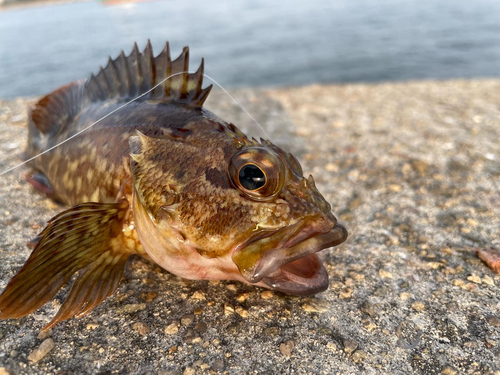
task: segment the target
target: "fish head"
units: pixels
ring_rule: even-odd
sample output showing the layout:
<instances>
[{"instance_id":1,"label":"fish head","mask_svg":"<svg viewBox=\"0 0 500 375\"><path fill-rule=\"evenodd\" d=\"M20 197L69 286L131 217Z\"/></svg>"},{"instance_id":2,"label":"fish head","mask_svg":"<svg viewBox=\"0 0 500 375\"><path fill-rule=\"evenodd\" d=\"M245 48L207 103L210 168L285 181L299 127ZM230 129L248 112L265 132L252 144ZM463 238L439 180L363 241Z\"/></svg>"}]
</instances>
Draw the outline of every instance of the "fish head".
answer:
<instances>
[{"instance_id":1,"label":"fish head","mask_svg":"<svg viewBox=\"0 0 500 375\"><path fill-rule=\"evenodd\" d=\"M233 125L219 127L217 132L203 131L182 136L181 140L171 136L158 138L141 135L131 138L131 170L134 181L134 210L136 227L140 241L153 260L168 270L180 276L192 279L234 279L290 294L309 295L324 291L328 286L328 275L316 252L340 244L346 240L347 232L331 212L331 207L318 190L312 177L304 178L301 166L295 157L268 141L249 139Z\"/></svg>"}]
</instances>

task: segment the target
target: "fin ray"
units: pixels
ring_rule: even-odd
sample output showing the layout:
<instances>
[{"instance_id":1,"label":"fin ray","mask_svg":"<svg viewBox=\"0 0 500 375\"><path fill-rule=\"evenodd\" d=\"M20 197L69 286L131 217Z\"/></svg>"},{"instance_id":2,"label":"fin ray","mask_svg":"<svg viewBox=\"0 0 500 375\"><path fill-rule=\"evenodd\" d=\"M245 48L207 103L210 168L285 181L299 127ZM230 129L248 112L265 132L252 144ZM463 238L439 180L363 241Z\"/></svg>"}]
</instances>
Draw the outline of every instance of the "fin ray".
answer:
<instances>
[{"instance_id":1,"label":"fin ray","mask_svg":"<svg viewBox=\"0 0 500 375\"><path fill-rule=\"evenodd\" d=\"M33 139L33 147L38 145L43 135L53 136L62 132L89 102L96 102L114 98L124 99L128 100L145 93L162 80L174 74L187 71L189 67L189 48L185 47L177 59L171 60L169 42L158 56L154 57L151 44L149 40L142 53L135 42L132 52L127 57L123 51L114 60L110 58L105 68L101 67L97 75L92 74L89 80L73 82L56 90L39 100L30 111L29 119L30 139ZM146 95L143 99L156 99L166 102L170 101L195 107L202 107L214 85L202 89L204 64L203 59L196 73L185 73L174 76ZM32 150L27 150L26 155L35 154L40 151L36 148Z\"/></svg>"},{"instance_id":2,"label":"fin ray","mask_svg":"<svg viewBox=\"0 0 500 375\"><path fill-rule=\"evenodd\" d=\"M91 311L95 307L115 291L123 273L124 266L128 256L118 255L119 260L112 265L112 272L106 276L107 267L114 262L114 257L110 257L110 254L104 254L80 274L71 289L71 291L56 315L43 329L44 331L50 329L58 323L74 316L80 317Z\"/></svg>"},{"instance_id":3,"label":"fin ray","mask_svg":"<svg viewBox=\"0 0 500 375\"><path fill-rule=\"evenodd\" d=\"M101 69L97 76L92 75L85 85L85 94L90 101L94 102L111 98L118 97L131 99L148 91L163 79L177 73L188 71L189 67L189 48L185 46L179 57L172 61L168 41L160 54L154 58L150 40L144 50L140 52L135 42L132 52L127 56L122 52L114 61L110 58L106 67ZM174 76L145 96L146 98L157 99L164 101L172 101L196 107L201 107L206 99L213 85L202 89L204 64L203 60L196 73L185 73Z\"/></svg>"},{"instance_id":4,"label":"fin ray","mask_svg":"<svg viewBox=\"0 0 500 375\"><path fill-rule=\"evenodd\" d=\"M47 135L53 135L59 133L64 129L66 125L70 123L79 112L82 104L84 85L80 80L61 87L39 100L30 111L29 116L29 127L31 135L37 138L42 134ZM36 129L39 134L34 130Z\"/></svg>"},{"instance_id":5,"label":"fin ray","mask_svg":"<svg viewBox=\"0 0 500 375\"><path fill-rule=\"evenodd\" d=\"M87 313L115 291L121 278L126 261L131 254L130 250L111 244L112 240L122 235L121 229L129 207L126 199L114 204L85 203L71 208L57 215L48 222L47 226L39 235L40 239L30 257L15 277L14 276L0 296L0 319L17 318L24 316L36 310L51 299L63 285L71 279L72 275L80 271L67 298L54 318L45 329L50 327L77 314Z\"/></svg>"}]
</instances>

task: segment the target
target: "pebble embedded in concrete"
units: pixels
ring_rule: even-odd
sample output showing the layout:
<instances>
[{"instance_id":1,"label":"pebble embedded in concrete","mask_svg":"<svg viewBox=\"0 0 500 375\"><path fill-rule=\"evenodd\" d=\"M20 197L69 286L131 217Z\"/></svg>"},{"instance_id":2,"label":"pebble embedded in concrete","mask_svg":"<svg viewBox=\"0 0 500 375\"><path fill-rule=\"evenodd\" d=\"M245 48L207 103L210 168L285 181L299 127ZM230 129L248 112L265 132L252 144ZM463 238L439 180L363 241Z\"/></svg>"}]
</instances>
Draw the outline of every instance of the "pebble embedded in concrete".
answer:
<instances>
[{"instance_id":1,"label":"pebble embedded in concrete","mask_svg":"<svg viewBox=\"0 0 500 375\"><path fill-rule=\"evenodd\" d=\"M118 313L127 314L138 312L146 309L146 305L145 303L142 303L138 304L127 304L119 307L117 310Z\"/></svg>"},{"instance_id":2,"label":"pebble embedded in concrete","mask_svg":"<svg viewBox=\"0 0 500 375\"><path fill-rule=\"evenodd\" d=\"M281 343L279 348L282 355L286 357L290 357L295 346L295 342L292 340L288 340L287 342Z\"/></svg>"},{"instance_id":3,"label":"pebble embedded in concrete","mask_svg":"<svg viewBox=\"0 0 500 375\"><path fill-rule=\"evenodd\" d=\"M28 357L29 360L35 363L39 362L42 359L54 348L55 344L52 338L47 338L34 350L31 353Z\"/></svg>"},{"instance_id":4,"label":"pebble embedded in concrete","mask_svg":"<svg viewBox=\"0 0 500 375\"><path fill-rule=\"evenodd\" d=\"M150 328L145 324L141 322L136 322L138 323L134 323L132 327L135 331L141 335L146 335L150 332Z\"/></svg>"},{"instance_id":5,"label":"pebble embedded in concrete","mask_svg":"<svg viewBox=\"0 0 500 375\"><path fill-rule=\"evenodd\" d=\"M194 315L192 314L186 314L188 315L184 315L181 319L181 324L184 326L188 326L192 324L194 320Z\"/></svg>"},{"instance_id":6,"label":"pebble embedded in concrete","mask_svg":"<svg viewBox=\"0 0 500 375\"><path fill-rule=\"evenodd\" d=\"M179 329L179 323L177 322L173 322L166 327L165 326L164 332L169 335L173 335L177 333Z\"/></svg>"}]
</instances>

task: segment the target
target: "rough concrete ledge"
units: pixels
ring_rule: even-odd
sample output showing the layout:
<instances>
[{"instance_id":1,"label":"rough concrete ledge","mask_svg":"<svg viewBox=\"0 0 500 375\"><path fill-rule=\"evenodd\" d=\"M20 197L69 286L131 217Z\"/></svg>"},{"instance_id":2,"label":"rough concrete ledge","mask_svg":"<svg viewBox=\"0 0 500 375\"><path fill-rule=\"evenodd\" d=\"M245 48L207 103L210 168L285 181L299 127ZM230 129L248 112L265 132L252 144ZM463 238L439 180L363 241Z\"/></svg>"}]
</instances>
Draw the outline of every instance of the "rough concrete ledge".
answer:
<instances>
[{"instance_id":1,"label":"rough concrete ledge","mask_svg":"<svg viewBox=\"0 0 500 375\"><path fill-rule=\"evenodd\" d=\"M318 86L273 90L240 90L234 94L263 125L271 136L301 158L305 172L313 174L318 185L350 232L348 243L324 253L331 282L329 290L312 298L289 297L233 282L193 282L179 279L147 261L136 259L130 262L118 292L88 316L62 323L43 336L38 332L55 313L68 289L33 315L17 320L0 322L0 374L85 373L189 374L200 373L343 373L500 374L500 278L475 257L474 248L500 247L500 80L393 83L370 85ZM25 244L62 208L36 193L23 181L21 169L0 179L0 290L30 255ZM15 164L26 137L26 100L0 102L0 170ZM252 122L222 94L215 94L207 106L221 117L250 128Z\"/></svg>"}]
</instances>

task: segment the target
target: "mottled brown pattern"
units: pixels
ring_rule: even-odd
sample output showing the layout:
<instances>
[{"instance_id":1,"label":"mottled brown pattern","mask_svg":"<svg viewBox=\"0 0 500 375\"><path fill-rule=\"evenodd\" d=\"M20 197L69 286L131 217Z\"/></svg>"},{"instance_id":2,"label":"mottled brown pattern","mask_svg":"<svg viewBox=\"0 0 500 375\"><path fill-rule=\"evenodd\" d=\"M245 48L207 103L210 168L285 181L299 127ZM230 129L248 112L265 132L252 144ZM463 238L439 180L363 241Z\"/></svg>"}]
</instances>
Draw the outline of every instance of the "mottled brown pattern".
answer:
<instances>
[{"instance_id":1,"label":"mottled brown pattern","mask_svg":"<svg viewBox=\"0 0 500 375\"><path fill-rule=\"evenodd\" d=\"M151 259L168 270L182 277L194 279L234 279L293 294L314 294L328 287L328 275L314 253L345 241L347 233L330 212L330 206L316 188L312 177L306 180L296 159L268 141L249 139L233 125L226 123L201 107L211 88L202 89L203 65L193 74L183 73L188 67L188 49L177 60L171 61L168 45L160 55L153 59L150 44L141 54L135 46L131 56L121 55L88 81L68 85L43 98L31 112L26 156L31 157L63 142L60 146L29 164L48 179L50 186L43 189L62 202L73 206L49 223L27 264L11 282L0 298L0 318L20 317L31 312L49 300L76 271L79 275L65 303L48 327L72 316L89 312L115 290L128 256L135 253ZM183 72L178 76L148 93L160 78ZM146 94L114 113L134 96ZM42 281L46 290L37 294L36 285ZM88 130L73 139L69 139L84 129ZM30 299L18 297L19 290ZM259 176L245 174L250 170ZM62 263L53 263L62 257Z\"/></svg>"},{"instance_id":2,"label":"mottled brown pattern","mask_svg":"<svg viewBox=\"0 0 500 375\"><path fill-rule=\"evenodd\" d=\"M134 176L136 190L143 204L155 220L160 222L164 219L177 222L184 236L193 240L196 244L198 253L210 257L223 255L239 243L243 242L257 227L274 230L293 224L305 217L329 215L330 206L316 189L312 179L308 180L297 174L297 167L293 168L288 164L283 164L286 172L286 188L280 189L276 198L269 202L259 202L251 199L230 183L228 167L231 158L242 149L241 144L249 144L248 152L252 153L252 147L268 147L271 143L258 144L251 142L228 129L223 133L208 128L197 132L180 140L176 137L152 138L143 135L134 137L132 172ZM169 216L163 215L163 210L171 200L174 206ZM272 149L287 157L285 153L273 144ZM209 172L210 179L205 178Z\"/></svg>"}]
</instances>

